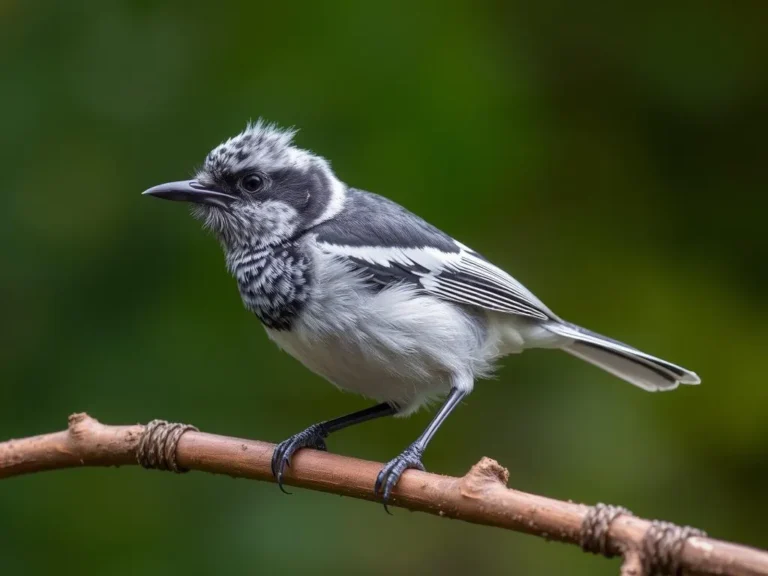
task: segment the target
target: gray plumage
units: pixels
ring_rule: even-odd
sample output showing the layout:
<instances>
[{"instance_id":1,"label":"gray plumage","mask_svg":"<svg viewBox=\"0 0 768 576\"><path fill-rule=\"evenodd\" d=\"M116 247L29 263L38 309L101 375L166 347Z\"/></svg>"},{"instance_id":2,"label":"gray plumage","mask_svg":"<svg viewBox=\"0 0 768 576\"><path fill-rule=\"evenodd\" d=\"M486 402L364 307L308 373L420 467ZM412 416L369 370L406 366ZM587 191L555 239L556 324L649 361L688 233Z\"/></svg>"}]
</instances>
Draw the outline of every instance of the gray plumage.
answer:
<instances>
[{"instance_id":1,"label":"gray plumage","mask_svg":"<svg viewBox=\"0 0 768 576\"><path fill-rule=\"evenodd\" d=\"M405 468L421 468L421 453L442 421L479 378L489 376L498 358L530 348L559 348L648 391L669 390L681 383L698 384L697 374L618 342L563 321L519 282L475 252L396 203L374 194L349 187L338 179L325 159L293 145L294 132L258 122L211 151L195 181L166 184L150 189L147 194L195 203L193 213L217 236L224 250L228 269L236 279L245 306L263 322L270 338L299 361L337 386L382 402L378 407L315 425L283 442L275 453L272 467L279 481L295 450L306 446L324 449L324 438L335 430L386 414L408 415L429 401L449 395L432 424L416 442L383 468L376 486L386 501Z\"/></svg>"}]
</instances>

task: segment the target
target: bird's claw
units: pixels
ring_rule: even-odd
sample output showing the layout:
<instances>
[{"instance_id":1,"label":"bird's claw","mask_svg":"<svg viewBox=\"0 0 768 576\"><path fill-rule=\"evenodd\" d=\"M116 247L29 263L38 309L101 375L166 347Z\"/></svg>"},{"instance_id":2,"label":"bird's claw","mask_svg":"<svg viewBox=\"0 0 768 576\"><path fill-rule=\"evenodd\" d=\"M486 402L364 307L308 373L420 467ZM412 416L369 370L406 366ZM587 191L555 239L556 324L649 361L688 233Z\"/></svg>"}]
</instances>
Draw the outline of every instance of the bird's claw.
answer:
<instances>
[{"instance_id":1,"label":"bird's claw","mask_svg":"<svg viewBox=\"0 0 768 576\"><path fill-rule=\"evenodd\" d=\"M277 445L273 453L271 464L271 471L276 480L281 491L287 494L289 493L283 488L283 477L285 468L290 467L291 459L294 453L302 448L311 448L323 451L327 451L325 440L328 434L320 424L314 424L303 431L296 434Z\"/></svg>"},{"instance_id":2,"label":"bird's claw","mask_svg":"<svg viewBox=\"0 0 768 576\"><path fill-rule=\"evenodd\" d=\"M387 505L393 489L406 469L417 469L423 471L425 470L424 466L421 461L422 449L416 446L411 445L398 456L387 463L378 474L374 488L374 494L377 496L381 495L385 510L390 514Z\"/></svg>"}]
</instances>

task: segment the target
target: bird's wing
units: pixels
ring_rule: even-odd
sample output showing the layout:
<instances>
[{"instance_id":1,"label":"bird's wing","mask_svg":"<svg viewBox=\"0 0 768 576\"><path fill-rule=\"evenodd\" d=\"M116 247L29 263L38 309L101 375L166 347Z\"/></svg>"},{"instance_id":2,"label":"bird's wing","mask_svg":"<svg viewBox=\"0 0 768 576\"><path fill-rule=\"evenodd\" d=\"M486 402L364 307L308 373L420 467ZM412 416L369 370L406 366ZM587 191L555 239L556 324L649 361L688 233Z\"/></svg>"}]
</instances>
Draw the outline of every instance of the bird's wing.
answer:
<instances>
[{"instance_id":1,"label":"bird's wing","mask_svg":"<svg viewBox=\"0 0 768 576\"><path fill-rule=\"evenodd\" d=\"M511 276L459 243L457 252L445 252L433 247L352 246L318 241L318 247L325 252L340 258L365 273L364 277L372 283L384 287L405 282L416 285L427 292L449 301L500 312L520 315L541 320L557 318L541 301Z\"/></svg>"},{"instance_id":2,"label":"bird's wing","mask_svg":"<svg viewBox=\"0 0 768 576\"><path fill-rule=\"evenodd\" d=\"M315 230L315 237L318 248L343 260L362 272L370 282L383 287L407 282L445 300L495 311L519 315L541 320L557 318L553 312L519 282L475 252L396 204L380 197L355 191L366 196L356 198L352 208L346 210L335 222Z\"/></svg>"}]
</instances>

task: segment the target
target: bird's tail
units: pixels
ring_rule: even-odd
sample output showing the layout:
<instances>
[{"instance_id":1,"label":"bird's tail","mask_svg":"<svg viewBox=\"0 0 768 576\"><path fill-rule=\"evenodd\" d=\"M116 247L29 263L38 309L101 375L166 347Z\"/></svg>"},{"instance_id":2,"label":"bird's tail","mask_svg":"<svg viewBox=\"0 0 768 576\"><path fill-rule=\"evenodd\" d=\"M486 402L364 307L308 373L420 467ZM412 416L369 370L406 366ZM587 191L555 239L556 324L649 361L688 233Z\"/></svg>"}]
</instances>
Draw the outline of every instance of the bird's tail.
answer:
<instances>
[{"instance_id":1,"label":"bird's tail","mask_svg":"<svg viewBox=\"0 0 768 576\"><path fill-rule=\"evenodd\" d=\"M679 384L699 384L700 380L697 374L671 363L640 351L630 346L569 323L559 322L545 325L546 329L555 334L567 338L571 342L561 347L568 353L601 368L610 373L636 386L648 391L674 390Z\"/></svg>"}]
</instances>

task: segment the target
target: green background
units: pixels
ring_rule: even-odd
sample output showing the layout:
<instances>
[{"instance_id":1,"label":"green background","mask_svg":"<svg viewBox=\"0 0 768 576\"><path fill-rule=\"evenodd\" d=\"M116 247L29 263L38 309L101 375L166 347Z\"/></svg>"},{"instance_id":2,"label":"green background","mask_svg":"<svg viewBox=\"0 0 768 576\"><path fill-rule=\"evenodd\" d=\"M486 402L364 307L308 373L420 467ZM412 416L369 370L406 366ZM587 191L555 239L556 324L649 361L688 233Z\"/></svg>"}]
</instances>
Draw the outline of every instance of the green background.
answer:
<instances>
[{"instance_id":1,"label":"green background","mask_svg":"<svg viewBox=\"0 0 768 576\"><path fill-rule=\"evenodd\" d=\"M695 525L715 536L768 548L768 385L768 237L766 233L768 69L765 3L705 3L639 11L606 3L458 2L109 2L0 0L0 439L62 429L70 412L86 411L107 423L135 423L157 418L193 423L208 432L278 441L316 421L369 405L364 399L337 391L270 344L255 318L244 311L217 245L180 206L140 197L153 184L188 177L210 149L260 116L301 129L297 142L329 158L344 181L391 197L478 250L519 278L562 316L698 371L704 385L650 395L559 352L537 351L506 359L497 379L482 383L437 435L424 460L429 470L457 475L486 454L509 466L512 486L556 498L622 504L641 515ZM72 470L11 479L0 484L0 567L6 574L270 574L275 573L616 574L618 563L531 537L399 510L391 518L373 504L300 490L286 497L273 485L196 473L180 476L126 468ZM431 417L424 411L407 420L374 422L332 436L330 450L380 461L390 459L416 437Z\"/></svg>"}]
</instances>

